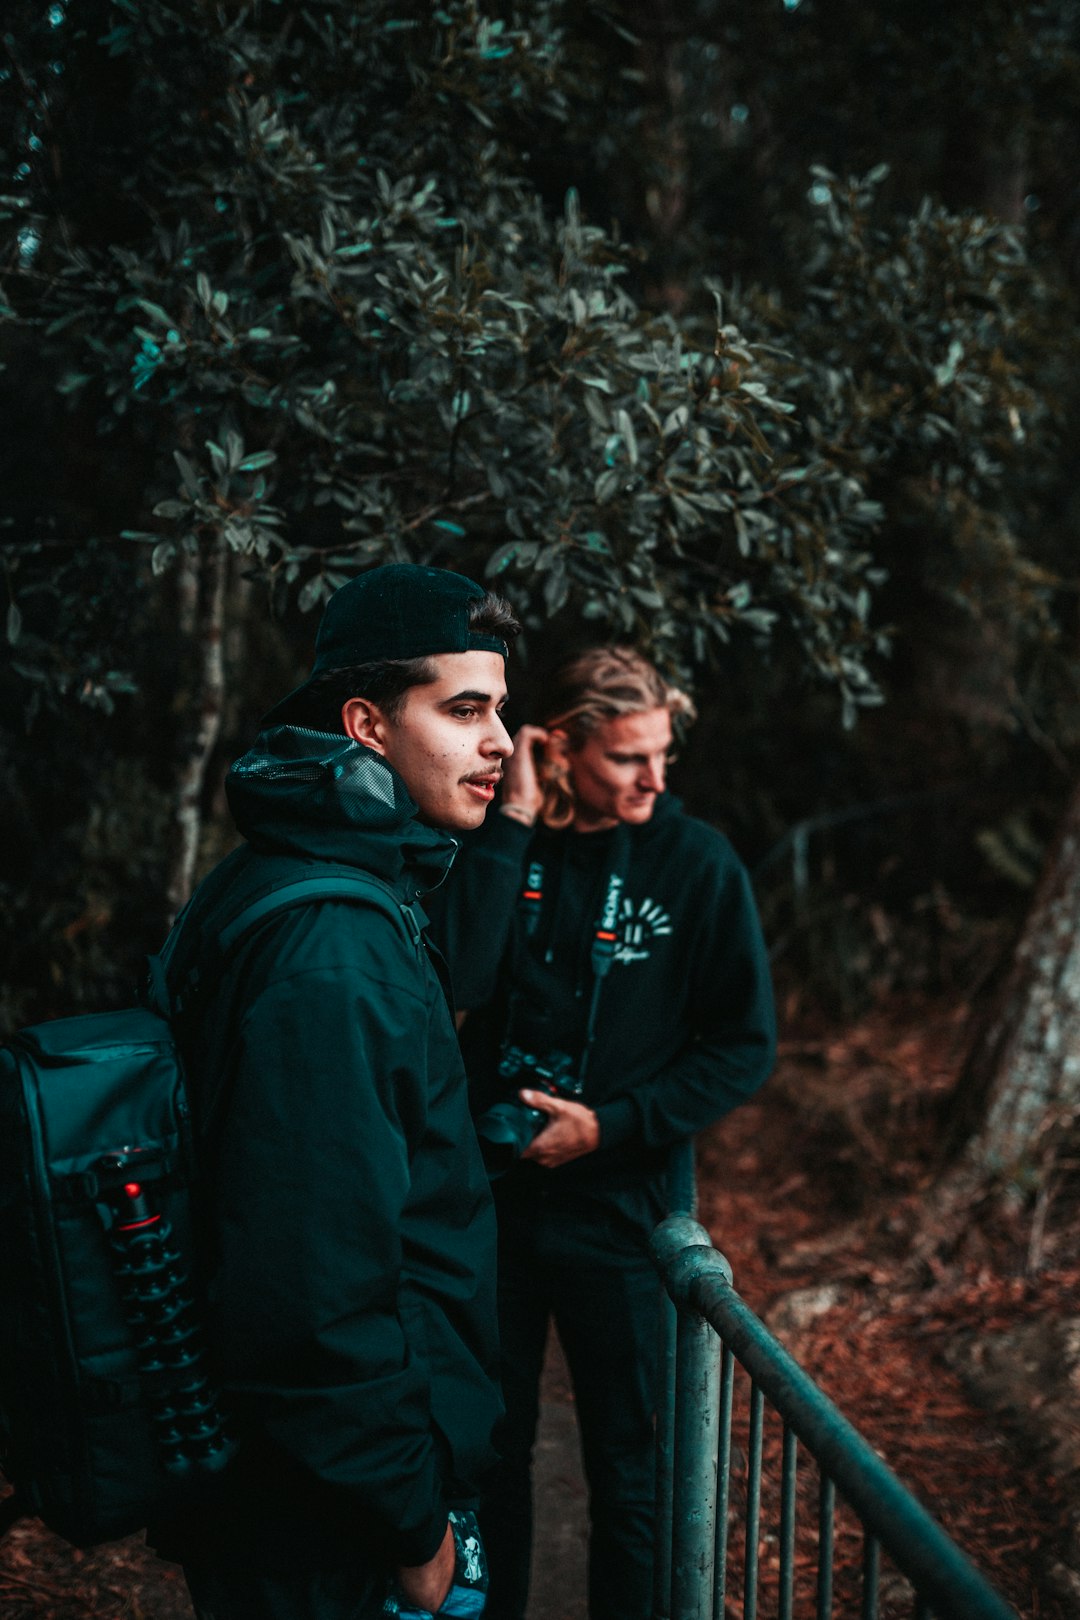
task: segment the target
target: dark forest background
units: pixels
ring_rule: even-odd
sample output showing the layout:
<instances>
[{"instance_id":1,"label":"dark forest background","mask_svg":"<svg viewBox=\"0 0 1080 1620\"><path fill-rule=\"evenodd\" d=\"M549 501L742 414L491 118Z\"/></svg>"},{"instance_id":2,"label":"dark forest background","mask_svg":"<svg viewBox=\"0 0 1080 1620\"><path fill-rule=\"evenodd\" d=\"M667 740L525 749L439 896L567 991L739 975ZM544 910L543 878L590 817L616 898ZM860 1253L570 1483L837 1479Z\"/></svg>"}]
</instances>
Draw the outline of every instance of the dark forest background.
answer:
<instances>
[{"instance_id":1,"label":"dark forest background","mask_svg":"<svg viewBox=\"0 0 1080 1620\"><path fill-rule=\"evenodd\" d=\"M1036 965L1055 977L1059 1051L1080 1011L1080 969L1071 964L1073 791L1080 768L1076 451L1080 258L1080 5L826 0L517 2L7 0L0 54L0 615L1 1024L121 1002L191 884L230 844L221 780L267 706L306 670L321 601L355 570L397 558L439 562L498 582L527 619L513 715L554 658L589 637L633 639L694 689L702 714L673 782L695 812L724 827L753 871L788 1017L810 1004L847 1018L890 996L948 995L999 1010L965 1081L969 1127L1020 1068L1001 1031L1021 1027ZM1071 1115L1078 1080L1056 1060L1040 1079L1042 1101ZM1051 946L1014 953L1055 905Z\"/></svg>"}]
</instances>

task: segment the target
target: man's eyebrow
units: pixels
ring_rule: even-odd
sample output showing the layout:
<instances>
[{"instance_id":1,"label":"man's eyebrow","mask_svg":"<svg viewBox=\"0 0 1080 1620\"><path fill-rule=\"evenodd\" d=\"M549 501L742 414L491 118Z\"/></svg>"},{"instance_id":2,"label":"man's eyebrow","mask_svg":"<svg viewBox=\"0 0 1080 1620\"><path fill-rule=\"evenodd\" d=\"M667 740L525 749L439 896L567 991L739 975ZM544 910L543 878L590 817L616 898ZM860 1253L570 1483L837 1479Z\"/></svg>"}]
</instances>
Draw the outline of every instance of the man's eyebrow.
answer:
<instances>
[{"instance_id":1,"label":"man's eyebrow","mask_svg":"<svg viewBox=\"0 0 1080 1620\"><path fill-rule=\"evenodd\" d=\"M467 700L484 703L492 701L492 694L487 692L466 689L442 701L444 705L451 704Z\"/></svg>"}]
</instances>

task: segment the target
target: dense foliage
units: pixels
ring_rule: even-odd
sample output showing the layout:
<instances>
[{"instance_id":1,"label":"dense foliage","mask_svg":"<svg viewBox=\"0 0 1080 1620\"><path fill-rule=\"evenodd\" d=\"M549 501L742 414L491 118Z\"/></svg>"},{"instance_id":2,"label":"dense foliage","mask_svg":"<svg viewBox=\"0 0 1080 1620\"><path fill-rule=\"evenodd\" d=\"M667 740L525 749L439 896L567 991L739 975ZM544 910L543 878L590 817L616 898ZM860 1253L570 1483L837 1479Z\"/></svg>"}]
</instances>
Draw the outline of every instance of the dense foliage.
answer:
<instances>
[{"instance_id":1,"label":"dense foliage","mask_svg":"<svg viewBox=\"0 0 1080 1620\"><path fill-rule=\"evenodd\" d=\"M868 776L863 742L848 743L831 787L791 762L791 736L822 737L881 700L890 634L900 635L901 670L931 635L945 714L1072 744L1057 697L1072 667L1058 633L1063 520L1044 521L1062 486L1055 449L1073 407L1060 335L1064 260L946 164L956 117L949 63L977 60L967 98L1015 167L991 86L1002 59L1023 109L1024 163L1048 149L1072 70L1068 6L1043 6L1027 44L986 7L977 59L963 19L930 28L922 74L897 21L872 6L687 7L680 23L630 4L394 4L387 0L257 0L239 7L202 0L18 0L5 20L0 383L11 424L0 544L8 592L3 757L12 870L5 883L20 943L1 971L15 1018L45 974L68 1001L115 993L196 865L220 846L219 767L296 670L325 594L358 568L397 557L443 562L498 579L525 612L532 660L586 633L631 636L708 695L711 669L737 679L759 735L751 746L763 817L706 771L696 782L701 808L772 836ZM966 712L956 677L980 644ZM922 144L908 130L904 84L916 99ZM887 91L884 124L865 116L878 86Z\"/></svg>"},{"instance_id":2,"label":"dense foliage","mask_svg":"<svg viewBox=\"0 0 1080 1620\"><path fill-rule=\"evenodd\" d=\"M33 279L12 276L15 315L34 324L62 392L93 419L106 456L137 462L128 525L104 538L148 544L153 572L218 545L253 561L255 578L299 587L300 608L312 607L355 568L401 554L512 572L518 596L548 617L570 602L603 629L651 638L661 656L686 664L737 621L765 634L780 613L799 631L813 659L855 698L868 685L859 602L874 511L864 502L857 467L841 468L778 397L778 360L725 323L684 338L670 316L640 308L625 287L626 250L581 217L573 190L554 221L518 171L517 104L552 123L566 110L557 87L569 54L553 6L501 23L461 0L410 23L383 3L303 8L121 7L103 43L84 36L60 116L75 121L85 82L104 83L102 51L112 54L112 164L120 184L119 217L104 221L94 188L29 221Z\"/></svg>"}]
</instances>

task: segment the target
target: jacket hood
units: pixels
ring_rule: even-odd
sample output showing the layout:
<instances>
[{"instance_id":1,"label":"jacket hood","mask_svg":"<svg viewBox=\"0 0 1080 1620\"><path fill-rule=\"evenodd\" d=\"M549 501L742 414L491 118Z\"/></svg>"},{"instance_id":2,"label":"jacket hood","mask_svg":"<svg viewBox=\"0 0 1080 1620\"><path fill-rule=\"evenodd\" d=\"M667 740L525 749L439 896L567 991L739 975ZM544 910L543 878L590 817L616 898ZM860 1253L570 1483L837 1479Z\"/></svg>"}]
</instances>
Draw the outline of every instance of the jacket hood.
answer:
<instances>
[{"instance_id":1,"label":"jacket hood","mask_svg":"<svg viewBox=\"0 0 1080 1620\"><path fill-rule=\"evenodd\" d=\"M251 749L231 766L225 784L230 809L240 833L260 852L287 853L354 864L391 883L411 874L423 890L433 888L444 879L458 846L448 833L425 825L417 819L418 808L398 773L377 753L348 737L282 724L262 731Z\"/></svg>"}]
</instances>

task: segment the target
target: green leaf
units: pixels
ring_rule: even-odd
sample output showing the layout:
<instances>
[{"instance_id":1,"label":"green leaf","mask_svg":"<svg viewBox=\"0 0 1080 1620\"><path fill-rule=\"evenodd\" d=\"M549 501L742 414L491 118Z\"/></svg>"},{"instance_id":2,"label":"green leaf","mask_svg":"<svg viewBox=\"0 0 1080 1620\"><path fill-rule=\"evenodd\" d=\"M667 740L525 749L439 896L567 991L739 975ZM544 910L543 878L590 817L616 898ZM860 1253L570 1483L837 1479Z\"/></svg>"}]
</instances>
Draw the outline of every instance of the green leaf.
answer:
<instances>
[{"instance_id":1,"label":"green leaf","mask_svg":"<svg viewBox=\"0 0 1080 1620\"><path fill-rule=\"evenodd\" d=\"M321 602L327 593L325 577L321 574L316 574L305 583L298 594L297 603L300 612L306 612Z\"/></svg>"},{"instance_id":2,"label":"green leaf","mask_svg":"<svg viewBox=\"0 0 1080 1620\"><path fill-rule=\"evenodd\" d=\"M172 319L160 305L144 299L140 298L135 302L152 320L163 327L168 328L173 325Z\"/></svg>"},{"instance_id":3,"label":"green leaf","mask_svg":"<svg viewBox=\"0 0 1080 1620\"><path fill-rule=\"evenodd\" d=\"M180 473L184 489L192 500L197 500L201 492L200 479L194 466L189 459L178 450L174 450L173 456Z\"/></svg>"},{"instance_id":4,"label":"green leaf","mask_svg":"<svg viewBox=\"0 0 1080 1620\"><path fill-rule=\"evenodd\" d=\"M962 358L964 354L964 344L955 338L950 344L946 360L934 368L934 375L935 381L939 387L946 387L954 381Z\"/></svg>"},{"instance_id":5,"label":"green leaf","mask_svg":"<svg viewBox=\"0 0 1080 1620\"><path fill-rule=\"evenodd\" d=\"M492 577L504 572L517 558L522 547L522 542L515 540L499 545L486 563L485 572L487 576Z\"/></svg>"},{"instance_id":6,"label":"green leaf","mask_svg":"<svg viewBox=\"0 0 1080 1620\"><path fill-rule=\"evenodd\" d=\"M639 454L636 436L632 421L628 412L624 409L620 408L617 413L617 423L632 466L637 466L639 459Z\"/></svg>"},{"instance_id":7,"label":"green leaf","mask_svg":"<svg viewBox=\"0 0 1080 1620\"><path fill-rule=\"evenodd\" d=\"M569 597L570 583L564 566L560 563L551 569L544 583L543 596L548 616L553 617L564 607Z\"/></svg>"}]
</instances>

